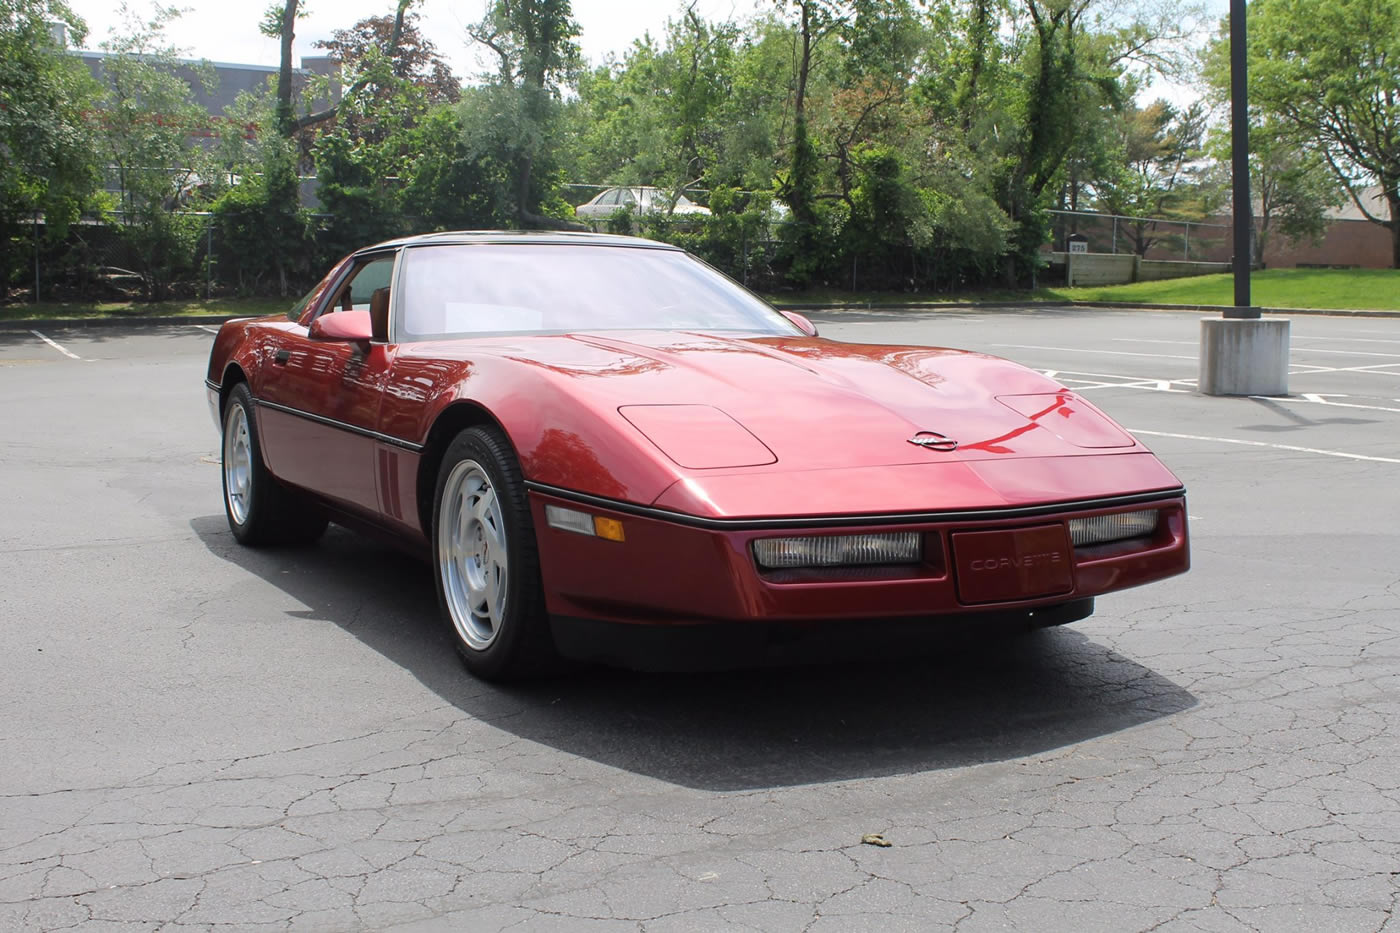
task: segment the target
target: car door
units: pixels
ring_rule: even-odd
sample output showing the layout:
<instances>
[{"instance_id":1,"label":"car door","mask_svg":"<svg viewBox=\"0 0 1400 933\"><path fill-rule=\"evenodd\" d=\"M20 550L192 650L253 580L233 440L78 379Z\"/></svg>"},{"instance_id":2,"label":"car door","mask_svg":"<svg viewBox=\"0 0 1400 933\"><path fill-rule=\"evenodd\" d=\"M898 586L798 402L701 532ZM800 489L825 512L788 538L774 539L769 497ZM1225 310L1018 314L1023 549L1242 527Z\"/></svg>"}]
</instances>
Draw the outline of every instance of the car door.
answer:
<instances>
[{"instance_id":1,"label":"car door","mask_svg":"<svg viewBox=\"0 0 1400 933\"><path fill-rule=\"evenodd\" d=\"M591 201L577 209L576 214L585 218L591 222L602 222L618 205L619 189L611 189L604 192Z\"/></svg>"},{"instance_id":2,"label":"car door","mask_svg":"<svg viewBox=\"0 0 1400 933\"><path fill-rule=\"evenodd\" d=\"M398 252L391 250L357 257L341 281L308 317L294 327L287 329L271 363L258 399L264 457L269 468L280 480L312 491L353 510L373 516L379 513L375 446L376 428L386 376L392 363L392 347L382 338L365 342L311 339L307 330L316 317L352 311L370 311L372 302L389 302Z\"/></svg>"}]
</instances>

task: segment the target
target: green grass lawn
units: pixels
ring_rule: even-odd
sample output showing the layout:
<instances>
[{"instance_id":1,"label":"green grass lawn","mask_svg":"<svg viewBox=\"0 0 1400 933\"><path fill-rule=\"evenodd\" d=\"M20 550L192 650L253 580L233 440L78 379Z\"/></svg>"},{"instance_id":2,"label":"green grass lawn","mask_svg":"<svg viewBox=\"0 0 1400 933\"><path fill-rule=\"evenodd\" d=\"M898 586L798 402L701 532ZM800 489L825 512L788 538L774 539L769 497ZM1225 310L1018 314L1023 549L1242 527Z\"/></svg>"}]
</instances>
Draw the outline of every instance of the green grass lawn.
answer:
<instances>
[{"instance_id":1,"label":"green grass lawn","mask_svg":"<svg viewBox=\"0 0 1400 933\"><path fill-rule=\"evenodd\" d=\"M185 316L256 316L286 312L296 300L277 298L231 298L225 299L172 301L155 303L135 302L68 303L48 302L0 306L0 321L51 319L75 319Z\"/></svg>"},{"instance_id":2,"label":"green grass lawn","mask_svg":"<svg viewBox=\"0 0 1400 933\"><path fill-rule=\"evenodd\" d=\"M1400 270L1369 270L1277 269L1256 271L1251 278L1251 297L1254 305L1264 307L1341 310L1400 310ZM1136 302L1159 304L1234 305L1233 278L1229 273L1118 286L1048 289L1041 293L1062 300Z\"/></svg>"}]
</instances>

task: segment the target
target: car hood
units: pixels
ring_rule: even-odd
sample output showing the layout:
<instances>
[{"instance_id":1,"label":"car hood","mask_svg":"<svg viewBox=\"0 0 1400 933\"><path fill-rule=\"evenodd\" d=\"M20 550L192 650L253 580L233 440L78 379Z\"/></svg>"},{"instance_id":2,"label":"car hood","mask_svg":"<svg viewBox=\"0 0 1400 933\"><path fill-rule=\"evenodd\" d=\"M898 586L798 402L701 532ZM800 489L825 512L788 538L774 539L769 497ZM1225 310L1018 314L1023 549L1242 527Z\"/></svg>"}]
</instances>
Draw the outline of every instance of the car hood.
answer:
<instances>
[{"instance_id":1,"label":"car hood","mask_svg":"<svg viewBox=\"0 0 1400 933\"><path fill-rule=\"evenodd\" d=\"M468 399L486 391L507 391L515 415L506 420L529 478L541 484L711 517L847 515L1016 506L1180 489L1180 482L1141 445L1085 400L1037 372L991 356L943 348L849 344L809 337L753 337L661 331L614 331L589 334L491 338L417 345L412 354L440 361L471 360L474 374L461 390Z\"/></svg>"},{"instance_id":2,"label":"car hood","mask_svg":"<svg viewBox=\"0 0 1400 933\"><path fill-rule=\"evenodd\" d=\"M805 337L750 338L652 331L530 338L527 346L501 348L517 362L570 382L569 392L597 407L612 410L684 468L761 467L804 470L1006 458L1081 455L1141 450L1134 440L1089 403L1038 373L999 358L953 349L855 344Z\"/></svg>"}]
</instances>

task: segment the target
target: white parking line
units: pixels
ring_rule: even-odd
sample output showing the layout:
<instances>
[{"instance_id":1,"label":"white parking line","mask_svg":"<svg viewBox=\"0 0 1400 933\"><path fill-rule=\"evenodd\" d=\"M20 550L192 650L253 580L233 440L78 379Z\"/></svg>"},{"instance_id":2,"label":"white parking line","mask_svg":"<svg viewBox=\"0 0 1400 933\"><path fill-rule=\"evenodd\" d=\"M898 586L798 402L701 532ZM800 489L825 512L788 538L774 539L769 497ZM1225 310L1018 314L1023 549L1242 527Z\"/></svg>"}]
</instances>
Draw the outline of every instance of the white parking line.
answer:
<instances>
[{"instance_id":1,"label":"white parking line","mask_svg":"<svg viewBox=\"0 0 1400 933\"><path fill-rule=\"evenodd\" d=\"M1337 407L1342 407L1400 413L1400 408L1360 404L1361 403L1329 401L1333 398L1347 398L1352 397L1344 394L1331 393L1325 394L1305 393L1296 398L1271 398L1272 401L1300 401ZM1256 398L1266 398L1261 396L1252 396Z\"/></svg>"},{"instance_id":2,"label":"white parking line","mask_svg":"<svg viewBox=\"0 0 1400 933\"><path fill-rule=\"evenodd\" d=\"M1172 379L1050 369L1037 369L1041 374L1079 392L1110 388L1124 388L1180 394L1192 393L1198 390L1197 379ZM1400 408L1352 401L1359 397L1347 393L1301 393L1286 397L1256 396L1250 397L1277 403L1305 403L1395 413L1400 413ZM1316 372L1359 371L1366 372L1370 370L1310 369L1304 372L1293 374L1310 375ZM1366 396L1360 397L1381 402L1400 401L1400 399ZM1400 375L1400 373L1381 373L1391 375ZM1346 398L1350 401L1335 401Z\"/></svg>"},{"instance_id":3,"label":"white parking line","mask_svg":"<svg viewBox=\"0 0 1400 933\"><path fill-rule=\"evenodd\" d=\"M1364 461L1400 464L1400 458L1391 458L1337 451L1240 439L1172 433L1129 428L1130 434L1220 443L1282 450Z\"/></svg>"},{"instance_id":4,"label":"white parking line","mask_svg":"<svg viewBox=\"0 0 1400 933\"><path fill-rule=\"evenodd\" d=\"M207 325L193 325L197 328L216 335L219 333L219 328Z\"/></svg>"},{"instance_id":5,"label":"white parking line","mask_svg":"<svg viewBox=\"0 0 1400 933\"><path fill-rule=\"evenodd\" d=\"M1195 390L1197 380L1172 380L1149 377L1135 377L1122 375L1055 370L1038 370L1041 374L1066 384L1078 391L1083 391L1102 388L1132 388L1173 393L1187 393ZM1185 386L1178 389L1174 386Z\"/></svg>"},{"instance_id":6,"label":"white parking line","mask_svg":"<svg viewBox=\"0 0 1400 933\"><path fill-rule=\"evenodd\" d=\"M42 333L36 330L30 330L32 334L62 354L74 360L83 361L83 358L70 351Z\"/></svg>"},{"instance_id":7,"label":"white parking line","mask_svg":"<svg viewBox=\"0 0 1400 933\"><path fill-rule=\"evenodd\" d=\"M1320 373L1334 373L1341 372L1388 376L1400 376L1400 372L1390 371L1395 367L1400 366L1400 363L1376 364L1353 367L1329 367L1297 362L1289 364L1291 368L1306 367L1302 370L1294 370L1297 374L1308 375Z\"/></svg>"},{"instance_id":8,"label":"white parking line","mask_svg":"<svg viewBox=\"0 0 1400 933\"><path fill-rule=\"evenodd\" d=\"M990 346L1005 348L1032 349L1068 352L1143 357L1159 359L1198 360L1198 356L1187 356L1140 353L1125 351L1104 350L1036 345L1022 345L997 343Z\"/></svg>"},{"instance_id":9,"label":"white parking line","mask_svg":"<svg viewBox=\"0 0 1400 933\"><path fill-rule=\"evenodd\" d=\"M1295 353L1300 352L1337 354L1395 358L1400 358L1400 354L1323 348L1315 347L1301 347L1293 345L1290 350ZM1126 342L1183 345L1197 345L1196 341L1188 341L1141 338L1111 338L1117 342ZM1370 341L1374 342L1393 342L1391 341ZM1310 338L1314 339L1328 339L1326 338ZM1352 339L1350 338L1334 338L1338 339ZM1294 339L1308 339L1295 337Z\"/></svg>"},{"instance_id":10,"label":"white parking line","mask_svg":"<svg viewBox=\"0 0 1400 933\"><path fill-rule=\"evenodd\" d=\"M1293 339L1322 340L1328 340L1354 342L1377 343L1400 344L1400 339L1371 338L1349 337L1321 336L1301 335L1293 335Z\"/></svg>"},{"instance_id":11,"label":"white parking line","mask_svg":"<svg viewBox=\"0 0 1400 933\"><path fill-rule=\"evenodd\" d=\"M1394 353L1389 353L1322 348L1314 347L1299 347L1295 346L1291 348L1295 352L1320 353L1395 358L1400 358L1400 354Z\"/></svg>"}]
</instances>

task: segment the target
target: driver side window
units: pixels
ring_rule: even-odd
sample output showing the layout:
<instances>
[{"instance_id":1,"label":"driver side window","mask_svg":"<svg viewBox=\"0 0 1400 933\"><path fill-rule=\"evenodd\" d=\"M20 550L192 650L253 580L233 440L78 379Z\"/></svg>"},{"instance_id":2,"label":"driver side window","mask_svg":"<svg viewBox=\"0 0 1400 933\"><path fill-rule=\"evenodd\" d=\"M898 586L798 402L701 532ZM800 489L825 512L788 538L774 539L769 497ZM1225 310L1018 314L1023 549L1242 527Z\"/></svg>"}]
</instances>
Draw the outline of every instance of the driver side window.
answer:
<instances>
[{"instance_id":1,"label":"driver side window","mask_svg":"<svg viewBox=\"0 0 1400 933\"><path fill-rule=\"evenodd\" d=\"M388 289L392 279L395 256L389 255L372 259L362 265L353 272L350 279L342 285L334 299L324 313L354 310L370 311L375 291Z\"/></svg>"},{"instance_id":2,"label":"driver side window","mask_svg":"<svg viewBox=\"0 0 1400 933\"><path fill-rule=\"evenodd\" d=\"M341 312L363 312L369 316L371 341L381 343L387 342L389 328L390 288L398 253L392 252L357 261L348 278L339 285L333 297L319 312L321 316Z\"/></svg>"}]
</instances>

